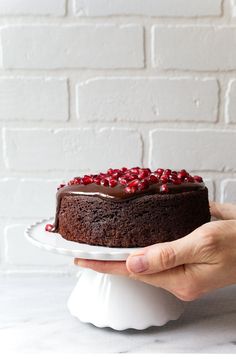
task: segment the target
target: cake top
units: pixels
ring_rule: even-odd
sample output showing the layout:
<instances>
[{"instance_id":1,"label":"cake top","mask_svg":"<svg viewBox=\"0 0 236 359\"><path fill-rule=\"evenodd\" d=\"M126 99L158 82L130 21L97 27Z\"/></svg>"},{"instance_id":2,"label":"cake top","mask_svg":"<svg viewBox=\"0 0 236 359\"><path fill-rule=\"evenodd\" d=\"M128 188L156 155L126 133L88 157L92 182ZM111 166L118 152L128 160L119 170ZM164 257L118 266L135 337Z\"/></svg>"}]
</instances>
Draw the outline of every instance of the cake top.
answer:
<instances>
[{"instance_id":1,"label":"cake top","mask_svg":"<svg viewBox=\"0 0 236 359\"><path fill-rule=\"evenodd\" d=\"M184 169L177 171L169 169L165 169L159 168L153 171L147 168L134 167L130 168L123 167L119 169L114 169L110 168L105 172L101 172L97 174L87 174L81 177L75 177L66 184L61 184L58 188L58 195L69 194L99 195L103 197L117 199L124 199L142 194L151 193L167 194L196 190L200 189L205 187L202 177L195 175L193 176Z\"/></svg>"}]
</instances>

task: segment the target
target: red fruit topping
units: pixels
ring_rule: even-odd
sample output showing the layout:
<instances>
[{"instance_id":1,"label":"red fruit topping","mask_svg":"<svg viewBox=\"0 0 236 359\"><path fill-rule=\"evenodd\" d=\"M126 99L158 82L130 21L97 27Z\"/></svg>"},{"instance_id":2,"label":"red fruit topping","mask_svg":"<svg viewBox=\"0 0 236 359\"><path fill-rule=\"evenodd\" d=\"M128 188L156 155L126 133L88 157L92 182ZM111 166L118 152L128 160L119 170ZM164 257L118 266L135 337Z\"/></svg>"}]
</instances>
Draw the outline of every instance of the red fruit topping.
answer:
<instances>
[{"instance_id":1,"label":"red fruit topping","mask_svg":"<svg viewBox=\"0 0 236 359\"><path fill-rule=\"evenodd\" d=\"M139 172L138 177L139 179L143 179L149 176L149 171L146 169L141 169Z\"/></svg>"},{"instance_id":2,"label":"red fruit topping","mask_svg":"<svg viewBox=\"0 0 236 359\"><path fill-rule=\"evenodd\" d=\"M155 171L154 172L160 175L162 175L164 171L164 169L160 168L159 168Z\"/></svg>"},{"instance_id":3,"label":"red fruit topping","mask_svg":"<svg viewBox=\"0 0 236 359\"><path fill-rule=\"evenodd\" d=\"M183 174L180 172L177 174L177 178L181 180L184 180L185 176L185 174Z\"/></svg>"},{"instance_id":4,"label":"red fruit topping","mask_svg":"<svg viewBox=\"0 0 236 359\"><path fill-rule=\"evenodd\" d=\"M137 175L139 174L139 169L141 168L137 167L132 168L130 169L130 173Z\"/></svg>"},{"instance_id":5,"label":"red fruit topping","mask_svg":"<svg viewBox=\"0 0 236 359\"><path fill-rule=\"evenodd\" d=\"M150 186L154 187L156 183L159 189L160 185L160 192L165 193L171 192L173 185L179 186L183 183L195 183L195 184L203 182L202 177L198 176L192 176L184 169L177 171L169 169L165 169L159 168L152 172L149 168L141 168L137 166L131 168L123 167L120 169L114 168L109 168L106 173L101 172L98 174L93 174L85 175L81 178L82 177L76 177L69 181L67 185L80 185L78 184L87 185L93 183L104 186L114 187L118 185L123 186L126 193L134 193L137 191L141 191L146 189ZM65 186L65 184L61 184L58 188L59 189ZM170 188L168 187L170 182L171 185Z\"/></svg>"},{"instance_id":6,"label":"red fruit topping","mask_svg":"<svg viewBox=\"0 0 236 359\"><path fill-rule=\"evenodd\" d=\"M134 193L139 189L136 187L131 187L127 186L126 188L125 186L125 192L128 193Z\"/></svg>"},{"instance_id":7,"label":"red fruit topping","mask_svg":"<svg viewBox=\"0 0 236 359\"><path fill-rule=\"evenodd\" d=\"M142 179L144 180L141 180L138 186L138 189L141 190L147 189L149 186L149 181L146 179Z\"/></svg>"},{"instance_id":8,"label":"red fruit topping","mask_svg":"<svg viewBox=\"0 0 236 359\"><path fill-rule=\"evenodd\" d=\"M107 173L108 175L112 175L114 171L112 168L109 168L107 171Z\"/></svg>"},{"instance_id":9,"label":"red fruit topping","mask_svg":"<svg viewBox=\"0 0 236 359\"><path fill-rule=\"evenodd\" d=\"M162 175L160 178L160 179L163 185L164 184L168 182L168 177L166 175Z\"/></svg>"},{"instance_id":10,"label":"red fruit topping","mask_svg":"<svg viewBox=\"0 0 236 359\"><path fill-rule=\"evenodd\" d=\"M98 177L94 178L93 182L94 180L94 184L95 183L98 185L100 185L101 180L100 176L96 176Z\"/></svg>"},{"instance_id":11,"label":"red fruit topping","mask_svg":"<svg viewBox=\"0 0 236 359\"><path fill-rule=\"evenodd\" d=\"M167 170L164 170L163 174L169 176L170 175L172 171L169 169L165 169Z\"/></svg>"},{"instance_id":12,"label":"red fruit topping","mask_svg":"<svg viewBox=\"0 0 236 359\"><path fill-rule=\"evenodd\" d=\"M137 187L139 183L139 180L137 179L134 180L128 183L128 187Z\"/></svg>"},{"instance_id":13,"label":"red fruit topping","mask_svg":"<svg viewBox=\"0 0 236 359\"><path fill-rule=\"evenodd\" d=\"M45 231L51 232L53 230L54 226L51 224L46 224L45 229Z\"/></svg>"},{"instance_id":14,"label":"red fruit topping","mask_svg":"<svg viewBox=\"0 0 236 359\"><path fill-rule=\"evenodd\" d=\"M102 179L101 180L100 184L104 186L109 186L109 182L108 179L104 178Z\"/></svg>"},{"instance_id":15,"label":"red fruit topping","mask_svg":"<svg viewBox=\"0 0 236 359\"><path fill-rule=\"evenodd\" d=\"M174 178L171 180L172 184L176 185L180 185L181 184L181 180L177 178Z\"/></svg>"},{"instance_id":16,"label":"red fruit topping","mask_svg":"<svg viewBox=\"0 0 236 359\"><path fill-rule=\"evenodd\" d=\"M119 178L119 183L124 186L127 185L128 181L124 178L120 177L122 178Z\"/></svg>"},{"instance_id":17,"label":"red fruit topping","mask_svg":"<svg viewBox=\"0 0 236 359\"><path fill-rule=\"evenodd\" d=\"M93 183L93 178L91 176L85 175L81 180L81 182L85 185L87 185Z\"/></svg>"},{"instance_id":18,"label":"red fruit topping","mask_svg":"<svg viewBox=\"0 0 236 359\"><path fill-rule=\"evenodd\" d=\"M57 191L58 190L62 188L65 187L65 184L61 184L57 187Z\"/></svg>"},{"instance_id":19,"label":"red fruit topping","mask_svg":"<svg viewBox=\"0 0 236 359\"><path fill-rule=\"evenodd\" d=\"M164 193L168 193L169 191L167 184L163 184L160 188L160 191Z\"/></svg>"},{"instance_id":20,"label":"red fruit topping","mask_svg":"<svg viewBox=\"0 0 236 359\"><path fill-rule=\"evenodd\" d=\"M193 177L189 175L185 180L187 182L194 182L194 178Z\"/></svg>"},{"instance_id":21,"label":"red fruit topping","mask_svg":"<svg viewBox=\"0 0 236 359\"><path fill-rule=\"evenodd\" d=\"M152 183L158 183L159 181L159 179L156 175L152 174L149 176L149 181Z\"/></svg>"},{"instance_id":22,"label":"red fruit topping","mask_svg":"<svg viewBox=\"0 0 236 359\"><path fill-rule=\"evenodd\" d=\"M194 180L200 183L200 182L204 182L203 181L202 177L198 176L194 176L194 178L193 176Z\"/></svg>"},{"instance_id":23,"label":"red fruit topping","mask_svg":"<svg viewBox=\"0 0 236 359\"><path fill-rule=\"evenodd\" d=\"M74 180L74 184L81 184L81 177L75 177Z\"/></svg>"},{"instance_id":24,"label":"red fruit topping","mask_svg":"<svg viewBox=\"0 0 236 359\"><path fill-rule=\"evenodd\" d=\"M116 180L112 178L110 178L109 181L109 185L110 187L114 187L118 184L117 180Z\"/></svg>"}]
</instances>

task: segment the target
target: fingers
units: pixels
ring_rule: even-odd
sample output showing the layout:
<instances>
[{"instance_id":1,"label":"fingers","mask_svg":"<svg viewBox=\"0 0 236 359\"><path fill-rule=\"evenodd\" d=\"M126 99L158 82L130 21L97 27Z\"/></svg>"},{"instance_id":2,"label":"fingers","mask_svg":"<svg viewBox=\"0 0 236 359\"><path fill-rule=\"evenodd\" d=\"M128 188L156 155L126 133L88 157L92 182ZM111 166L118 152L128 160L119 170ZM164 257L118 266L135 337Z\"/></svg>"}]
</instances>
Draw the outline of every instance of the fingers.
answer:
<instances>
[{"instance_id":1,"label":"fingers","mask_svg":"<svg viewBox=\"0 0 236 359\"><path fill-rule=\"evenodd\" d=\"M130 255L127 260L126 263L128 271L132 273L144 274L148 274L162 272L186 263L190 263L194 260L193 256L195 243L196 243L196 235L193 231L191 234L180 239L170 242L154 244L154 245L144 248Z\"/></svg>"},{"instance_id":2,"label":"fingers","mask_svg":"<svg viewBox=\"0 0 236 359\"><path fill-rule=\"evenodd\" d=\"M126 267L126 265L124 261L108 261L92 260L76 258L74 260L74 264L84 268L92 269L93 270L102 273L114 274L119 275L129 275L129 273Z\"/></svg>"},{"instance_id":3,"label":"fingers","mask_svg":"<svg viewBox=\"0 0 236 359\"><path fill-rule=\"evenodd\" d=\"M211 215L219 219L225 220L236 219L236 205L235 205L228 203L223 204L215 202L211 202L210 205L210 209Z\"/></svg>"}]
</instances>

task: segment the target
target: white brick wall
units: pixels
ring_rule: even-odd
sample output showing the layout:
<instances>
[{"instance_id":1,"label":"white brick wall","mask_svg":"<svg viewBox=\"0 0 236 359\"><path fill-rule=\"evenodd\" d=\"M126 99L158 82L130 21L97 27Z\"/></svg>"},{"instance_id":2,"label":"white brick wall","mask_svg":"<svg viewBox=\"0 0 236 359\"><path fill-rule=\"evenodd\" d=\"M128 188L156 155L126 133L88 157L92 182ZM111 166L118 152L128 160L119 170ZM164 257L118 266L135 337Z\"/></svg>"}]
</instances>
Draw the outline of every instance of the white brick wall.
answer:
<instances>
[{"instance_id":1,"label":"white brick wall","mask_svg":"<svg viewBox=\"0 0 236 359\"><path fill-rule=\"evenodd\" d=\"M15 15L13 16L22 15L42 15L61 16L65 15L65 0L19 0L0 0L0 15Z\"/></svg>"},{"instance_id":2,"label":"white brick wall","mask_svg":"<svg viewBox=\"0 0 236 359\"><path fill-rule=\"evenodd\" d=\"M111 2L110 0L74 0L74 7L76 15L85 16L98 16L121 15L130 15L153 16L157 16L172 17L170 16L183 17L212 16L217 16L221 14L221 0L191 0L191 4L189 0L165 0L161 1L155 0L116 0Z\"/></svg>"},{"instance_id":3,"label":"white brick wall","mask_svg":"<svg viewBox=\"0 0 236 359\"><path fill-rule=\"evenodd\" d=\"M170 120L205 122L214 122L217 120L218 106L218 85L215 79L174 78L161 78L149 77L147 78L101 78L89 80L78 85L77 90L78 118L82 120L95 121L133 121L144 122Z\"/></svg>"},{"instance_id":4,"label":"white brick wall","mask_svg":"<svg viewBox=\"0 0 236 359\"><path fill-rule=\"evenodd\" d=\"M142 145L139 133L133 130L113 128L114 129L103 128L97 131L92 129L59 129L55 130L47 129L6 129L4 133L5 153L6 167L12 170L38 171L61 170L61 171L79 169L77 170L91 171L94 169L99 170L101 166L108 169L112 165L116 167L122 166L125 160L125 165L129 166L133 164L141 165Z\"/></svg>"},{"instance_id":5,"label":"white brick wall","mask_svg":"<svg viewBox=\"0 0 236 359\"><path fill-rule=\"evenodd\" d=\"M78 68L139 68L143 67L143 30L141 26L137 25L125 25L121 26L110 24L82 25L43 25L28 25L6 26L1 30L3 67L14 69L45 69Z\"/></svg>"},{"instance_id":6,"label":"white brick wall","mask_svg":"<svg viewBox=\"0 0 236 359\"><path fill-rule=\"evenodd\" d=\"M179 25L177 26L154 26L152 30L153 60L153 66L158 68L167 69L190 70L208 71L229 70L236 70L236 26L218 26L198 25L194 26L184 25Z\"/></svg>"},{"instance_id":7,"label":"white brick wall","mask_svg":"<svg viewBox=\"0 0 236 359\"><path fill-rule=\"evenodd\" d=\"M56 187L63 180L68 180L74 175L97 170L103 170L110 166L135 165L187 168L203 176L209 189L210 199L236 202L236 26L235 22L236 0L20 0L0 0L0 271L67 271L73 267L71 259L53 255L37 249L25 241L23 234L25 226L40 218L45 218L54 214Z\"/></svg>"},{"instance_id":8,"label":"white brick wall","mask_svg":"<svg viewBox=\"0 0 236 359\"><path fill-rule=\"evenodd\" d=\"M10 78L0 78L0 119L3 120L43 120L64 121L68 119L68 92L66 79L38 78L26 78L28 77L20 78L12 77Z\"/></svg>"}]
</instances>

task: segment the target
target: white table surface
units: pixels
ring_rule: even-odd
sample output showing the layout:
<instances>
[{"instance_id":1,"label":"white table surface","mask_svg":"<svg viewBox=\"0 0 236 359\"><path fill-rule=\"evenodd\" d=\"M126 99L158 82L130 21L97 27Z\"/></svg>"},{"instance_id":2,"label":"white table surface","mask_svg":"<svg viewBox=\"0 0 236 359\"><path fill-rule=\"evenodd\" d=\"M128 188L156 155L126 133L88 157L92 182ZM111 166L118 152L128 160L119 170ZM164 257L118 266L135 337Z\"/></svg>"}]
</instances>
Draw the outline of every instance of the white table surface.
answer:
<instances>
[{"instance_id":1,"label":"white table surface","mask_svg":"<svg viewBox=\"0 0 236 359\"><path fill-rule=\"evenodd\" d=\"M69 295L76 282L76 278L72 276L20 276L0 276L0 352L31 353L38 353L42 354L47 352L60 353L155 353L159 352L226 353L236 353L236 286L232 286L225 289L221 289L202 298L188 304L185 312L179 320L167 323L164 327L152 327L143 331L129 330L118 332L109 328L99 329L90 324L83 324L69 314L66 304Z\"/></svg>"}]
</instances>

